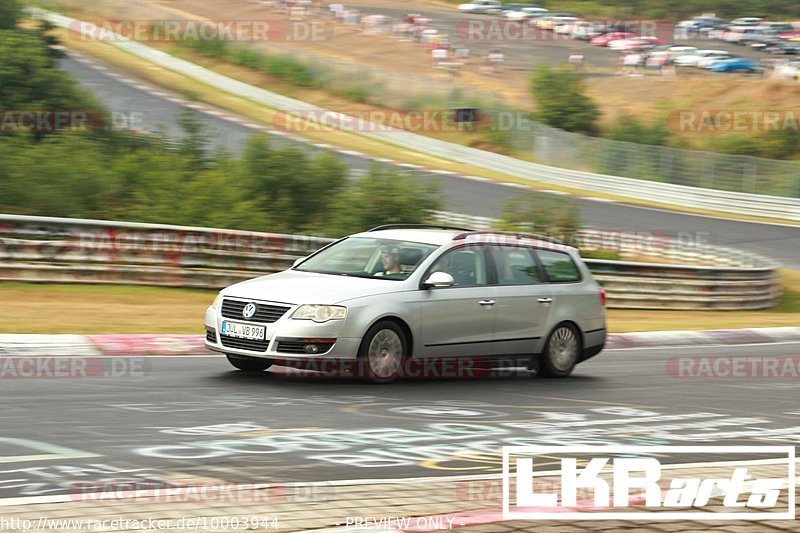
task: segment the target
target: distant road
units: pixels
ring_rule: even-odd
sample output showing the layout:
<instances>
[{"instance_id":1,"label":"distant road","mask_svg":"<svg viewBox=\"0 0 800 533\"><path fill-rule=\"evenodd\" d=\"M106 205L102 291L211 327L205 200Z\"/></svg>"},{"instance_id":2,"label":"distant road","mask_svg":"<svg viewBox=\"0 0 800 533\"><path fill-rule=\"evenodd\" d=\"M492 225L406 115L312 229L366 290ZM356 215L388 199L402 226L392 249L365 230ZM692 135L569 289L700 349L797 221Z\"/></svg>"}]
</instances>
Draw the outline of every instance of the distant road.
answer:
<instances>
[{"instance_id":1,"label":"distant road","mask_svg":"<svg viewBox=\"0 0 800 533\"><path fill-rule=\"evenodd\" d=\"M612 203L581 200L581 208L585 223L599 228L656 232L672 236L691 233L693 240L697 235L711 244L728 245L770 257L780 262L787 268L800 269L800 228L794 227L719 219ZM126 114L133 113L140 122L138 126L148 131L162 131L171 136L181 135L174 121L183 107L179 104L127 85L104 72L70 58L63 58L60 63L61 67L72 74L82 86L90 90L111 110ZM487 183L421 172L412 172L421 180L438 183L443 197L445 210L483 216L498 216L506 200L520 193L517 189L493 183ZM253 129L214 116L202 114L201 119L206 126L216 147L236 153L240 151L246 138L253 134ZM356 173L365 171L369 165L368 161L354 156L339 154L342 160ZM276 138L275 144L294 143L306 150L315 151L321 150L295 141Z\"/></svg>"}]
</instances>

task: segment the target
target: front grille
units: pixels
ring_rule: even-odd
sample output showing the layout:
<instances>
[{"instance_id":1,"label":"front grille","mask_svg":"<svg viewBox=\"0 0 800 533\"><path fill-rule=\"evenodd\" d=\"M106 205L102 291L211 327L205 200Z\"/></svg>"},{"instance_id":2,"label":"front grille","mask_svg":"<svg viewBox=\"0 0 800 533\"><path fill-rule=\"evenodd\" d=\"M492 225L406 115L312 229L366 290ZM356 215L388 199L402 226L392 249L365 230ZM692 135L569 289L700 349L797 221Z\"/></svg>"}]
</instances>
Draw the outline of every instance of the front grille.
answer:
<instances>
[{"instance_id":1,"label":"front grille","mask_svg":"<svg viewBox=\"0 0 800 533\"><path fill-rule=\"evenodd\" d=\"M262 352L266 351L269 344L269 340L251 340L225 336L226 335L220 335L221 343L224 347L237 349L248 350L256 352Z\"/></svg>"},{"instance_id":2,"label":"front grille","mask_svg":"<svg viewBox=\"0 0 800 533\"><path fill-rule=\"evenodd\" d=\"M271 323L275 322L283 316L291 307L286 306L228 299L224 299L222 305L221 315L226 318L265 323ZM245 319L241 312L248 303L252 303L256 305L256 312L252 317Z\"/></svg>"},{"instance_id":3,"label":"front grille","mask_svg":"<svg viewBox=\"0 0 800 533\"><path fill-rule=\"evenodd\" d=\"M212 343L216 343L216 331L212 328L206 328L206 341Z\"/></svg>"},{"instance_id":4,"label":"front grille","mask_svg":"<svg viewBox=\"0 0 800 533\"><path fill-rule=\"evenodd\" d=\"M319 355L327 353L333 345L333 343L294 341L286 341L282 340L277 342L277 346L276 351L286 353L312 355ZM315 354L306 354L305 349L309 344L314 344L319 347L319 351Z\"/></svg>"}]
</instances>

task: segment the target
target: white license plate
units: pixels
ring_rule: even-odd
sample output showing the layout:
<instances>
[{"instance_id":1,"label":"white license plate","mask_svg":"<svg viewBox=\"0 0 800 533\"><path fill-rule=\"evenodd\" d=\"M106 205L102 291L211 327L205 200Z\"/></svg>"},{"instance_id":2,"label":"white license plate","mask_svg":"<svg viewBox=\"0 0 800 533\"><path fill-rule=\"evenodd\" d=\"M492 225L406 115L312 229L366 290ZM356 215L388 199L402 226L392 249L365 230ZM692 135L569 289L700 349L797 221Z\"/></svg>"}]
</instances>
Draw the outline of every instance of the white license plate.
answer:
<instances>
[{"instance_id":1,"label":"white license plate","mask_svg":"<svg viewBox=\"0 0 800 533\"><path fill-rule=\"evenodd\" d=\"M221 334L227 336L252 340L264 340L266 333L266 327L262 326L226 321L222 322Z\"/></svg>"}]
</instances>

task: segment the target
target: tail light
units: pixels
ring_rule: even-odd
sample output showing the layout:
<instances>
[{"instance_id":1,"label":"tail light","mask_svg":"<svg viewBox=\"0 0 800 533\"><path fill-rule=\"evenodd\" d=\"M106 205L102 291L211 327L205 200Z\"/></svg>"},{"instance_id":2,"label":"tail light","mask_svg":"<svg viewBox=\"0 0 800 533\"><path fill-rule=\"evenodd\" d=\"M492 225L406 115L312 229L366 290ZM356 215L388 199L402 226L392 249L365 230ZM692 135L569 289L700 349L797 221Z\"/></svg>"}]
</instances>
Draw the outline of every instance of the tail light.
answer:
<instances>
[{"instance_id":1,"label":"tail light","mask_svg":"<svg viewBox=\"0 0 800 533\"><path fill-rule=\"evenodd\" d=\"M604 308L605 306L606 308L607 301L607 297L606 292L604 289L600 289L599 293L601 302Z\"/></svg>"}]
</instances>

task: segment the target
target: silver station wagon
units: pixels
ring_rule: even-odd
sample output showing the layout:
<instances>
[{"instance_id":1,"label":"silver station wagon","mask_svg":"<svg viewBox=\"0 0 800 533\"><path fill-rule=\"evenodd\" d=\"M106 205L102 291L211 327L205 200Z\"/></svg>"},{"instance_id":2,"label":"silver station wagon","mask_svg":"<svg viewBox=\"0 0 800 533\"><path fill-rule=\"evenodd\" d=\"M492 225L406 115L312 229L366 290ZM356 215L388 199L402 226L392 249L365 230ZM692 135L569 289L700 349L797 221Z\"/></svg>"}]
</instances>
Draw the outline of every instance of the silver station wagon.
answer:
<instances>
[{"instance_id":1,"label":"silver station wagon","mask_svg":"<svg viewBox=\"0 0 800 533\"><path fill-rule=\"evenodd\" d=\"M495 361L514 356L544 376L567 377L577 364L601 352L606 340L605 295L575 249L538 235L422 225L388 225L343 238L298 261L288 270L235 284L221 291L205 314L206 348L225 353L233 366L244 371L261 371L276 363L284 365L308 364L317 369L322 361L361 368L364 376L375 382L389 382L403 375L408 366L435 360L470 360Z\"/></svg>"}]
</instances>

